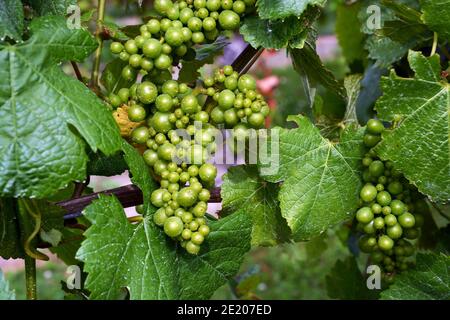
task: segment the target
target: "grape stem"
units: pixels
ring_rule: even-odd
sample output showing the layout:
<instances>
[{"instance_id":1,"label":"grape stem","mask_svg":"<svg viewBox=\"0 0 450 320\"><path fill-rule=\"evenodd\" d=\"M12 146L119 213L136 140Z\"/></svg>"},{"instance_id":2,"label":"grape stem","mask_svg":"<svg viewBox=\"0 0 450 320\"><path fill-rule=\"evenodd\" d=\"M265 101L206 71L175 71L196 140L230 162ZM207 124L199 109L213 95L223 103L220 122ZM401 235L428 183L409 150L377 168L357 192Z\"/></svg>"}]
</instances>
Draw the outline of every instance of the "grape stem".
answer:
<instances>
[{"instance_id":1,"label":"grape stem","mask_svg":"<svg viewBox=\"0 0 450 320\"><path fill-rule=\"evenodd\" d=\"M438 40L438 34L435 32L434 31L433 42L431 53L430 55L431 57L435 55L437 50Z\"/></svg>"},{"instance_id":2,"label":"grape stem","mask_svg":"<svg viewBox=\"0 0 450 320\"><path fill-rule=\"evenodd\" d=\"M95 53L95 55L90 84L91 88L98 88L99 78L100 63L103 45L103 37L101 36L103 31L103 24L105 9L105 0L98 0L98 14L97 18L96 37L98 43L98 47Z\"/></svg>"}]
</instances>

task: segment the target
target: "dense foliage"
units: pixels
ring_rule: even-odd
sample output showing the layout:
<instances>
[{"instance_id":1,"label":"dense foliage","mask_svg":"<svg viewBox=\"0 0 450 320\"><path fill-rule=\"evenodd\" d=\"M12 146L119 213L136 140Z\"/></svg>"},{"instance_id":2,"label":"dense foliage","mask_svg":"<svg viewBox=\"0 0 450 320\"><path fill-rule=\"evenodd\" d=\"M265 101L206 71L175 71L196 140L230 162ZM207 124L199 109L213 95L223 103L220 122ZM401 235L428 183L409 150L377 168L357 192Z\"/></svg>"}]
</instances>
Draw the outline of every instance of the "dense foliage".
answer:
<instances>
[{"instance_id":1,"label":"dense foliage","mask_svg":"<svg viewBox=\"0 0 450 320\"><path fill-rule=\"evenodd\" d=\"M64 0L51 1L1 0L0 5L0 257L25 259L27 298L36 299L36 261L49 259L39 248L48 248L68 265L78 265L82 271L82 288L63 288L68 299L209 299L222 284L229 283L236 298L253 299L253 276L235 277L250 249L304 241L323 248L325 236L333 231L348 248L349 254L330 268L325 282L330 299L450 299L449 215L450 185L449 113L450 109L450 1L386 0L327 1L319 0L153 0L139 25L119 26L105 17L105 0L100 0L94 9L86 1ZM248 69L265 49L286 50L297 74L280 95L278 109L273 110ZM334 28L343 57L341 73L327 69L316 50L317 26L329 13L336 15ZM128 171L133 185L97 194L87 187L91 175L108 177ZM248 46L234 62L209 71L208 67L239 32ZM245 160L247 164L230 167L222 178L213 159L225 147ZM366 284L368 265L380 266L382 286L370 291ZM0 299L15 299L14 293L0 272ZM250 160L263 149L279 164L274 172L265 159ZM88 79L81 74L77 65L92 61L92 74ZM214 138L226 129L231 130L224 146ZM221 201L220 213L208 212L208 203ZM259 129L266 134L254 150L251 145ZM68 23L74 21L73 8L81 9L78 27ZM136 206L137 216L127 217L123 208Z\"/></svg>"}]
</instances>

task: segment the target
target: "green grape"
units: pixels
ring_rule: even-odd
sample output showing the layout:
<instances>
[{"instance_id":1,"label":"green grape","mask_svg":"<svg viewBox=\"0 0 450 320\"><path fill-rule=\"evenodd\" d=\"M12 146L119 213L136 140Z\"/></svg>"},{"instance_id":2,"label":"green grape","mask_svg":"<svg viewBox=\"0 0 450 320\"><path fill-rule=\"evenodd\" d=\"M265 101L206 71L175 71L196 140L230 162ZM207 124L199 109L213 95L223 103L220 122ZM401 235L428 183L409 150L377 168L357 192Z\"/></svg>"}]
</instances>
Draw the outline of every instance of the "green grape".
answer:
<instances>
[{"instance_id":1,"label":"green grape","mask_svg":"<svg viewBox=\"0 0 450 320\"><path fill-rule=\"evenodd\" d=\"M135 104L128 108L128 117L130 121L136 122L140 122L146 119L146 110L140 105Z\"/></svg>"},{"instance_id":2,"label":"green grape","mask_svg":"<svg viewBox=\"0 0 450 320\"><path fill-rule=\"evenodd\" d=\"M374 186L370 184L366 184L361 190L360 195L361 199L366 202L370 202L374 200L375 199L377 195L377 191L375 187Z\"/></svg>"},{"instance_id":3,"label":"green grape","mask_svg":"<svg viewBox=\"0 0 450 320\"><path fill-rule=\"evenodd\" d=\"M167 216L164 208L160 208L155 212L153 216L153 220L155 223L157 225L161 227L162 225L163 227L165 223L168 218Z\"/></svg>"},{"instance_id":4,"label":"green grape","mask_svg":"<svg viewBox=\"0 0 450 320\"><path fill-rule=\"evenodd\" d=\"M117 54L121 53L124 49L124 46L119 42L112 42L110 46L110 49L112 53Z\"/></svg>"},{"instance_id":5,"label":"green grape","mask_svg":"<svg viewBox=\"0 0 450 320\"><path fill-rule=\"evenodd\" d=\"M142 103L147 104L153 103L156 99L158 95L158 91L156 85L151 82L146 81L139 84L136 91L138 99L142 102Z\"/></svg>"},{"instance_id":6,"label":"green grape","mask_svg":"<svg viewBox=\"0 0 450 320\"><path fill-rule=\"evenodd\" d=\"M147 127L142 126L133 130L131 134L132 141L138 144L144 144L148 140L150 136L149 131Z\"/></svg>"},{"instance_id":7,"label":"green grape","mask_svg":"<svg viewBox=\"0 0 450 320\"><path fill-rule=\"evenodd\" d=\"M363 207L358 210L356 215L356 219L360 222L365 224L371 222L374 217L372 210L368 207Z\"/></svg>"},{"instance_id":8,"label":"green grape","mask_svg":"<svg viewBox=\"0 0 450 320\"><path fill-rule=\"evenodd\" d=\"M169 236L174 238L180 235L184 229L184 225L182 221L179 217L173 216L168 218L167 219L164 223L164 232Z\"/></svg>"},{"instance_id":9,"label":"green grape","mask_svg":"<svg viewBox=\"0 0 450 320\"><path fill-rule=\"evenodd\" d=\"M130 39L130 40L127 41L124 46L125 49L130 55L135 54L137 53L139 48L138 47L135 41Z\"/></svg>"},{"instance_id":10,"label":"green grape","mask_svg":"<svg viewBox=\"0 0 450 320\"><path fill-rule=\"evenodd\" d=\"M377 135L382 133L384 130L385 129L384 126L381 121L373 119L370 119L367 124L367 130L369 133Z\"/></svg>"},{"instance_id":11,"label":"green grape","mask_svg":"<svg viewBox=\"0 0 450 320\"><path fill-rule=\"evenodd\" d=\"M198 254L200 250L200 246L195 244L190 241L188 241L186 245L186 251L191 254L196 255Z\"/></svg>"}]
</instances>

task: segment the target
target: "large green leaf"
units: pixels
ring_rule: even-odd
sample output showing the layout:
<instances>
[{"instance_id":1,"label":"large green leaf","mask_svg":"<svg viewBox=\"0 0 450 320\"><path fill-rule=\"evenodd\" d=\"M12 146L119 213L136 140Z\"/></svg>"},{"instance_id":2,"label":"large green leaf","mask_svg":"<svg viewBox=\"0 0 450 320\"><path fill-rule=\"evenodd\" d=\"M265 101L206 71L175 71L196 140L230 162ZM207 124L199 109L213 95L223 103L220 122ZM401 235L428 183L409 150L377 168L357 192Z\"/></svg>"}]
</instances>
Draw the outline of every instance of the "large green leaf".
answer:
<instances>
[{"instance_id":1,"label":"large green leaf","mask_svg":"<svg viewBox=\"0 0 450 320\"><path fill-rule=\"evenodd\" d=\"M258 0L257 5L258 11L260 18L270 20L283 19L287 17L292 16L300 17L304 12L308 6L317 6L322 7L326 4L326 0Z\"/></svg>"},{"instance_id":2,"label":"large green leaf","mask_svg":"<svg viewBox=\"0 0 450 320\"><path fill-rule=\"evenodd\" d=\"M0 41L7 37L16 40L21 40L24 27L24 17L23 6L20 0L4 0L0 2Z\"/></svg>"},{"instance_id":3,"label":"large green leaf","mask_svg":"<svg viewBox=\"0 0 450 320\"><path fill-rule=\"evenodd\" d=\"M423 12L422 19L432 30L436 32L441 36L449 40L450 38L450 0L428 1L430 0L420 0L421 6Z\"/></svg>"},{"instance_id":4,"label":"large green leaf","mask_svg":"<svg viewBox=\"0 0 450 320\"><path fill-rule=\"evenodd\" d=\"M338 260L330 272L326 277L326 284L328 296L333 299L352 300L359 300L376 299L379 295L379 291L375 290L369 290L367 287L366 281L358 267L355 257L349 255L344 261Z\"/></svg>"},{"instance_id":5,"label":"large green leaf","mask_svg":"<svg viewBox=\"0 0 450 320\"><path fill-rule=\"evenodd\" d=\"M225 212L234 212L240 210L251 216L253 220L252 239L252 245L257 246L272 246L289 240L290 232L285 220L281 215L278 199L279 186L275 184L263 181L259 176L258 171L256 166L237 166L229 169L227 174L223 178L223 183L221 187L222 206Z\"/></svg>"},{"instance_id":6,"label":"large green leaf","mask_svg":"<svg viewBox=\"0 0 450 320\"><path fill-rule=\"evenodd\" d=\"M40 15L65 15L68 13L67 10L69 6L77 4L77 0L50 0L52 1L46 0L25 0L24 2L28 4Z\"/></svg>"},{"instance_id":7,"label":"large green leaf","mask_svg":"<svg viewBox=\"0 0 450 320\"><path fill-rule=\"evenodd\" d=\"M120 149L121 139L118 128L112 116L103 102L82 83L64 74L57 64L64 60L83 61L97 46L95 39L84 29L68 29L64 17L48 16L33 20L30 29L34 35L26 42L18 45L0 47L0 172L0 195L45 197L64 187L71 181L84 179L86 174L86 160L85 145L80 136L84 138L94 152L99 150L108 156Z\"/></svg>"},{"instance_id":8,"label":"large green leaf","mask_svg":"<svg viewBox=\"0 0 450 320\"><path fill-rule=\"evenodd\" d=\"M321 136L319 129L312 124L305 116L289 117L298 124L298 128L289 130L285 129L273 129L279 131L279 154L273 151L272 157L279 157L279 169L277 173L265 177L268 181L275 182L283 181L279 195L282 215L287 221L296 240L307 240L323 232L329 227L352 217L352 213L357 208L359 190L361 186L359 165L364 152L362 141L363 129L357 130L350 127L343 132L340 143L336 144Z\"/></svg>"},{"instance_id":9,"label":"large green leaf","mask_svg":"<svg viewBox=\"0 0 450 320\"><path fill-rule=\"evenodd\" d=\"M397 275L394 283L386 290L381 293L381 299L398 300L450 300L450 257L443 254L423 253L418 253L415 268L409 270Z\"/></svg>"},{"instance_id":10,"label":"large green leaf","mask_svg":"<svg viewBox=\"0 0 450 320\"><path fill-rule=\"evenodd\" d=\"M15 300L15 292L9 288L9 283L5 278L1 270L0 271L0 300Z\"/></svg>"},{"instance_id":11,"label":"large green leaf","mask_svg":"<svg viewBox=\"0 0 450 320\"><path fill-rule=\"evenodd\" d=\"M382 159L391 159L395 165L410 181L416 185L421 192L430 196L435 200L446 201L450 199L450 153L449 130L450 85L440 77L440 60L438 55L428 58L418 52L410 51L408 59L411 67L417 73L413 79L398 77L393 71L389 77L383 78L382 83L383 96L378 100L376 109L380 118L387 121L392 121L395 115L399 115L403 118L398 127L384 134L382 142L377 146L376 150Z\"/></svg>"},{"instance_id":12,"label":"large green leaf","mask_svg":"<svg viewBox=\"0 0 450 320\"><path fill-rule=\"evenodd\" d=\"M236 213L218 221L210 222L211 232L197 257L176 248L175 242L167 237L162 230L153 223L151 215L145 217L143 222L135 226L128 222L121 206L117 199L113 197L102 196L85 209L85 215L93 223L85 234L87 238L77 254L77 258L85 262L85 270L89 273L85 287L90 290L92 299L114 299L120 296L121 288L128 287L131 299L205 299L210 297L212 293L238 271L244 255L250 247L251 220L243 213Z\"/></svg>"}]
</instances>

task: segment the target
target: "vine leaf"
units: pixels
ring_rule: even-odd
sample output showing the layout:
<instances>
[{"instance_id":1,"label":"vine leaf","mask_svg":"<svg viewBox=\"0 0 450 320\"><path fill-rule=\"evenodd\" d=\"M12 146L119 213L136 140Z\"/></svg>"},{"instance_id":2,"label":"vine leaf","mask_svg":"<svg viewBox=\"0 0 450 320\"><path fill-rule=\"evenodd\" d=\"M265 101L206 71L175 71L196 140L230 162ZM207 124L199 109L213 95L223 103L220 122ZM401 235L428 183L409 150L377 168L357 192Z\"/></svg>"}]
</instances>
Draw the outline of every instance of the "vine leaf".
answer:
<instances>
[{"instance_id":1,"label":"vine leaf","mask_svg":"<svg viewBox=\"0 0 450 320\"><path fill-rule=\"evenodd\" d=\"M291 49L290 52L293 62L295 70L301 75L306 75L311 83L315 84L319 83L328 89L332 91L342 98L346 97L345 89L342 83L337 80L331 71L328 70L323 64L315 49L314 45L310 43L312 41L307 41L302 49Z\"/></svg>"},{"instance_id":2,"label":"vine leaf","mask_svg":"<svg viewBox=\"0 0 450 320\"><path fill-rule=\"evenodd\" d=\"M64 74L57 64L64 60L83 61L97 46L95 39L84 29L67 29L65 17L47 16L33 20L30 26L33 36L27 41L18 45L0 47L0 89L0 170L2 174L0 178L1 195L20 197L46 197L67 185L71 181L79 181L85 179L87 158L83 138L94 152L99 150L107 156L120 150L121 140L118 128L111 114L99 98L79 81Z\"/></svg>"},{"instance_id":3,"label":"vine leaf","mask_svg":"<svg viewBox=\"0 0 450 320\"><path fill-rule=\"evenodd\" d=\"M9 283L4 276L4 275L0 269L0 300L15 300L15 292L9 288Z\"/></svg>"},{"instance_id":4,"label":"vine leaf","mask_svg":"<svg viewBox=\"0 0 450 320\"><path fill-rule=\"evenodd\" d=\"M0 40L4 40L5 36L15 40L21 40L24 27L24 17L23 6L20 0L5 0L0 2Z\"/></svg>"},{"instance_id":5,"label":"vine leaf","mask_svg":"<svg viewBox=\"0 0 450 320\"><path fill-rule=\"evenodd\" d=\"M308 6L313 6L324 7L326 0L257 0L257 8L260 18L263 19L273 20L282 19L292 16L299 17L307 10Z\"/></svg>"},{"instance_id":6,"label":"vine leaf","mask_svg":"<svg viewBox=\"0 0 450 320\"><path fill-rule=\"evenodd\" d=\"M436 32L447 40L450 39L450 23L449 19L450 13L450 0L430 1L420 0L421 7L423 12L422 19L432 30Z\"/></svg>"},{"instance_id":7,"label":"vine leaf","mask_svg":"<svg viewBox=\"0 0 450 320\"><path fill-rule=\"evenodd\" d=\"M314 7L309 7L300 17L294 16L290 16L282 20L274 20L262 19L256 16L249 16L244 19L240 28L240 32L246 41L255 48L263 47L269 49L279 49L288 47L295 48L302 48L305 43L307 36L311 26L318 17L321 11Z\"/></svg>"},{"instance_id":8,"label":"vine leaf","mask_svg":"<svg viewBox=\"0 0 450 320\"><path fill-rule=\"evenodd\" d=\"M330 272L326 277L326 285L328 296L333 299L352 300L358 300L377 299L379 295L379 291L374 290L370 290L367 288L366 281L359 270L356 259L352 256L348 256L344 261L338 260L333 267Z\"/></svg>"},{"instance_id":9,"label":"vine leaf","mask_svg":"<svg viewBox=\"0 0 450 320\"><path fill-rule=\"evenodd\" d=\"M349 127L342 133L340 144L335 144L321 136L319 129L312 124L305 116L292 116L287 119L297 122L298 128L289 130L278 128L279 136L279 152L272 150L272 157L279 157L279 172L263 177L272 183L284 181L280 190L279 197L282 215L287 221L292 231L295 240L308 240L320 234L329 227L352 217L351 215L357 207L359 190L361 186L359 163L365 151L362 142L363 130Z\"/></svg>"},{"instance_id":10,"label":"vine leaf","mask_svg":"<svg viewBox=\"0 0 450 320\"><path fill-rule=\"evenodd\" d=\"M46 0L25 0L24 3L29 4L33 8L35 12L42 16L47 15L67 15L67 8L72 5L77 5L77 0L54 0L50 1Z\"/></svg>"},{"instance_id":11,"label":"vine leaf","mask_svg":"<svg viewBox=\"0 0 450 320\"><path fill-rule=\"evenodd\" d=\"M92 226L85 233L86 238L77 254L77 258L85 263L85 269L89 274L86 281L86 287L91 293L90 299L114 299L119 296L122 288L128 287L131 299L208 299L215 290L237 272L245 254L250 247L251 220L243 213L236 213L220 220L210 223L211 231L198 256L191 256L182 249L178 250L175 246L175 242L169 239L160 228L153 223L151 215L147 215L139 225L133 225L128 222L119 201L115 197L102 196L85 209L84 214L92 222Z\"/></svg>"},{"instance_id":12,"label":"vine leaf","mask_svg":"<svg viewBox=\"0 0 450 320\"><path fill-rule=\"evenodd\" d=\"M133 84L134 80L127 80L122 77L122 71L124 67L128 65L128 63L117 58L107 64L101 76L100 80L102 84L105 88L108 94L111 93L117 93L120 89L125 88L129 88Z\"/></svg>"},{"instance_id":13,"label":"vine leaf","mask_svg":"<svg viewBox=\"0 0 450 320\"><path fill-rule=\"evenodd\" d=\"M394 162L395 166L423 193L439 201L445 201L450 199L450 152L449 131L450 85L440 78L440 62L438 54L428 59L418 52L410 51L408 58L411 68L417 73L413 79L399 77L393 72L387 77L383 78L381 83L384 94L377 102L376 109L380 118L387 121L392 121L395 115L400 115L403 119L398 127L385 133L382 141L376 148L377 153L384 159L388 159Z\"/></svg>"},{"instance_id":14,"label":"vine leaf","mask_svg":"<svg viewBox=\"0 0 450 320\"><path fill-rule=\"evenodd\" d=\"M415 268L404 272L396 276L395 283L381 293L381 298L391 300L446 300L450 299L450 257L443 254L425 253L418 253Z\"/></svg>"},{"instance_id":15,"label":"vine leaf","mask_svg":"<svg viewBox=\"0 0 450 320\"><path fill-rule=\"evenodd\" d=\"M285 220L281 215L278 199L279 188L277 184L266 182L259 177L257 166L237 166L229 169L227 174L223 178L223 183L221 187L222 206L225 213L240 210L251 216L253 220L252 241L252 246L273 246L288 241L290 236L290 231Z\"/></svg>"}]
</instances>

